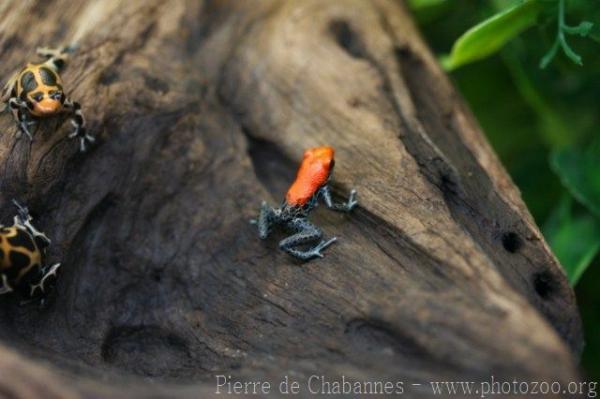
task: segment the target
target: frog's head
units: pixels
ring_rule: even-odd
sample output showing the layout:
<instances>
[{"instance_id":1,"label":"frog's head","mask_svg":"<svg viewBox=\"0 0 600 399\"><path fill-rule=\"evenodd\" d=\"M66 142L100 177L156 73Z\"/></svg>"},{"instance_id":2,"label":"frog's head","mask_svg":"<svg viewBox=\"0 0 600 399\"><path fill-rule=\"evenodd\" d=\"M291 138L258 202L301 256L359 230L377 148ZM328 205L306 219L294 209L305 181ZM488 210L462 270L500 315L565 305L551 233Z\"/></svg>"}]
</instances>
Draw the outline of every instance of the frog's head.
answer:
<instances>
[{"instance_id":1,"label":"frog's head","mask_svg":"<svg viewBox=\"0 0 600 399\"><path fill-rule=\"evenodd\" d=\"M65 98L59 76L49 68L43 66L38 69L31 67L22 75L21 82L22 88L32 114L39 117L54 115L62 110L63 104Z\"/></svg>"},{"instance_id":2,"label":"frog's head","mask_svg":"<svg viewBox=\"0 0 600 399\"><path fill-rule=\"evenodd\" d=\"M333 169L335 163L334 158L334 154L335 152L333 148L329 146L322 146L309 149L305 151L303 159L303 164L315 166L319 167L324 169L328 176L330 175Z\"/></svg>"}]
</instances>

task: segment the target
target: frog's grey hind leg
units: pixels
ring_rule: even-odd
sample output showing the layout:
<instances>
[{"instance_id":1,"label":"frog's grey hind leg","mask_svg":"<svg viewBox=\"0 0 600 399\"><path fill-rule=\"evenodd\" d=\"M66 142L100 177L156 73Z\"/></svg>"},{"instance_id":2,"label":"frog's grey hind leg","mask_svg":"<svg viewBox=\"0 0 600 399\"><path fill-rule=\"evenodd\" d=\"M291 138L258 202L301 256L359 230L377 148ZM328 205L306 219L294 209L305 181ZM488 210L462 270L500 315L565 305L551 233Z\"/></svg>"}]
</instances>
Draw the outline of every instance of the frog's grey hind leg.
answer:
<instances>
[{"instance_id":1,"label":"frog's grey hind leg","mask_svg":"<svg viewBox=\"0 0 600 399\"><path fill-rule=\"evenodd\" d=\"M287 226L296 232L295 234L280 241L279 245L280 249L297 258L306 261L318 257L323 257L321 251L336 241L336 236L326 241L321 239L322 237L322 233L320 229L305 219L297 218L289 222ZM320 240L320 242L313 247L307 250L300 250L295 247L313 243Z\"/></svg>"},{"instance_id":2,"label":"frog's grey hind leg","mask_svg":"<svg viewBox=\"0 0 600 399\"><path fill-rule=\"evenodd\" d=\"M259 233L259 237L262 239L266 239L270 233L272 225L276 223L279 219L273 208L268 205L265 200L261 204L260 212L258 219L251 220L251 223L257 225Z\"/></svg>"}]
</instances>

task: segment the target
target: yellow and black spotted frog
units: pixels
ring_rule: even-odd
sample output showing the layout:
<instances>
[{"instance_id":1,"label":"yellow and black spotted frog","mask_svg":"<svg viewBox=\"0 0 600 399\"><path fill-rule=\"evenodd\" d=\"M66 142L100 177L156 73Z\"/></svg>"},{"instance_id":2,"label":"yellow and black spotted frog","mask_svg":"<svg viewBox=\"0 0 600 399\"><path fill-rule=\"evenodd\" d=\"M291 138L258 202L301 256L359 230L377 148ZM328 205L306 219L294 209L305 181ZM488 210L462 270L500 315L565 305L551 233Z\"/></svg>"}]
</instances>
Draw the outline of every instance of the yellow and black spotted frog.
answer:
<instances>
[{"instance_id":1,"label":"yellow and black spotted frog","mask_svg":"<svg viewBox=\"0 0 600 399\"><path fill-rule=\"evenodd\" d=\"M30 63L12 76L4 87L1 98L11 112L18 126L18 136L24 133L30 140L34 140L28 126L35 124L35 119L53 116L65 112L71 113L71 120L74 130L68 138L79 138L81 152L85 151L87 142L94 143L94 138L87 133L85 123L80 104L66 96L63 87L63 83L59 73L68 59L69 53L73 52L73 47L65 47L60 49L44 48L39 48L36 54L48 59L41 63Z\"/></svg>"},{"instance_id":2,"label":"yellow and black spotted frog","mask_svg":"<svg viewBox=\"0 0 600 399\"><path fill-rule=\"evenodd\" d=\"M32 219L26 208L13 201L18 209L18 214L14 218L13 226L0 226L0 295L16 292L27 298L43 297L48 291L49 287L55 280L60 267L60 263L49 266L45 264L45 251L51 242L45 234L37 230L31 223Z\"/></svg>"}]
</instances>

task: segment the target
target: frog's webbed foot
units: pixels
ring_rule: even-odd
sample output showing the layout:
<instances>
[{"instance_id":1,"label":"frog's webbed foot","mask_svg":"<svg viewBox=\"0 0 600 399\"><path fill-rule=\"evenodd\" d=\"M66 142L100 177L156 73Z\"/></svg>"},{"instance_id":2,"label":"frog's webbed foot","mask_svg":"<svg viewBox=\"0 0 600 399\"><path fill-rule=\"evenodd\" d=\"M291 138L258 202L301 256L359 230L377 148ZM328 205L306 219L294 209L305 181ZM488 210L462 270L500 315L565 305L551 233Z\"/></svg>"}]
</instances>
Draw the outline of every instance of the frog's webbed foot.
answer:
<instances>
[{"instance_id":1,"label":"frog's webbed foot","mask_svg":"<svg viewBox=\"0 0 600 399\"><path fill-rule=\"evenodd\" d=\"M332 238L326 241L325 240L321 240L319 244L318 244L314 247L306 251L305 252L305 253L308 257L308 259L317 257L322 258L325 256L320 252L332 244L337 241L337 237L332 237Z\"/></svg>"},{"instance_id":2,"label":"frog's webbed foot","mask_svg":"<svg viewBox=\"0 0 600 399\"><path fill-rule=\"evenodd\" d=\"M87 148L85 143L89 143L91 144L95 142L95 138L89 134L85 131L85 128L82 128L75 126L75 130L70 134L69 133L69 138L78 138L79 140L80 152L86 152Z\"/></svg>"},{"instance_id":3,"label":"frog's webbed foot","mask_svg":"<svg viewBox=\"0 0 600 399\"><path fill-rule=\"evenodd\" d=\"M20 204L16 199L12 199L13 204L14 204L17 209L18 216L15 216L15 221L22 225L23 225L27 222L31 221L32 219L29 213L29 211L27 207Z\"/></svg>"},{"instance_id":4,"label":"frog's webbed foot","mask_svg":"<svg viewBox=\"0 0 600 399\"><path fill-rule=\"evenodd\" d=\"M328 185L324 185L320 190L320 194L323 199L323 201L329 209L336 211L343 212L350 212L358 203L357 198L357 191L354 189L351 190L348 200L344 203L334 203L332 198L331 191Z\"/></svg>"},{"instance_id":5,"label":"frog's webbed foot","mask_svg":"<svg viewBox=\"0 0 600 399\"><path fill-rule=\"evenodd\" d=\"M357 191L354 189L352 189L350 193L349 197L345 205L345 210L349 212L350 211L358 204L358 202L356 198L357 194Z\"/></svg>"},{"instance_id":6,"label":"frog's webbed foot","mask_svg":"<svg viewBox=\"0 0 600 399\"><path fill-rule=\"evenodd\" d=\"M19 129L16 136L18 140L18 138L20 138L23 133L27 136L30 141L33 141L33 136L29 129L29 126L35 125L35 121L20 121L18 124Z\"/></svg>"},{"instance_id":7,"label":"frog's webbed foot","mask_svg":"<svg viewBox=\"0 0 600 399\"><path fill-rule=\"evenodd\" d=\"M322 233L320 229L305 219L301 218L298 218L291 221L288 226L297 233L280 241L279 246L280 248L292 256L304 261L307 261L314 258L322 258L324 255L320 252L336 241L337 239L334 237L326 241L321 239L322 237ZM310 244L315 242L320 241L317 245L306 250L297 249L297 247Z\"/></svg>"}]
</instances>

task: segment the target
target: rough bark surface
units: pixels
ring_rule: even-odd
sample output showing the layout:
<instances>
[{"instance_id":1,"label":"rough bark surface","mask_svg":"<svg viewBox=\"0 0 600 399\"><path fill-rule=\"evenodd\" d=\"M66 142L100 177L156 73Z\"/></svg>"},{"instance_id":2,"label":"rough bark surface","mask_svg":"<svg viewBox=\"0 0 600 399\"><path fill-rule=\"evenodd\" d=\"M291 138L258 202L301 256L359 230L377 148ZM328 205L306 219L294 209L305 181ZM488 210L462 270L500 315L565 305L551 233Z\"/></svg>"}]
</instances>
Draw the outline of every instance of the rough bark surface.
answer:
<instances>
[{"instance_id":1,"label":"rough bark surface","mask_svg":"<svg viewBox=\"0 0 600 399\"><path fill-rule=\"evenodd\" d=\"M443 379L506 379L570 381L578 378L576 358L583 341L573 292L515 188L471 115L423 43L402 3L389 0L215 1L8 1L0 3L0 74L5 77L31 59L37 46L76 42L81 46L62 75L70 95L81 102L97 144L86 154L78 154L76 142L65 139L71 127L63 117L40 122L33 142L15 138L16 128L9 114L0 116L0 217L8 224L13 214L12 197L27 203L36 216L37 225L53 239L49 260L63 262L62 275L46 307L22 306L11 296L0 297L0 394L11 398L79 398L206 397L214 393L214 374L223 372L240 378L279 381L286 374L304 382L309 375L350 376L358 380L398 380L421 383ZM301 265L277 249L277 236L262 243L248 220L256 215L261 199L278 204L306 147L330 143L338 152L333 186L340 197L356 187L361 207L347 217L319 209L312 219L330 236L340 237L322 259ZM408 394L425 395L429 390L407 387Z\"/></svg>"}]
</instances>

